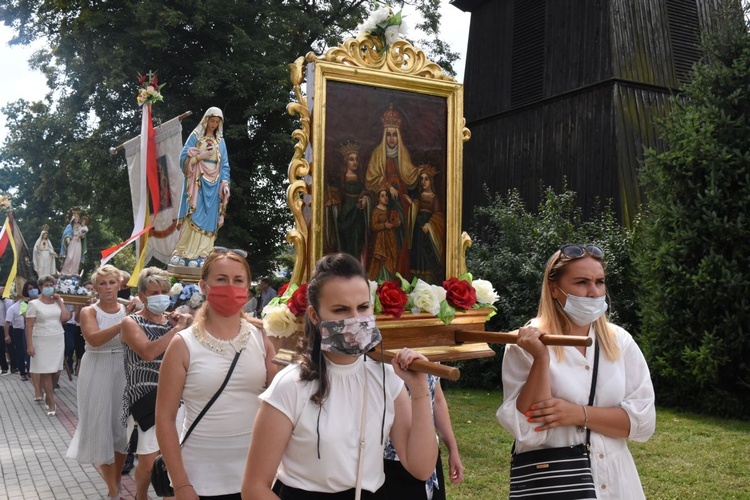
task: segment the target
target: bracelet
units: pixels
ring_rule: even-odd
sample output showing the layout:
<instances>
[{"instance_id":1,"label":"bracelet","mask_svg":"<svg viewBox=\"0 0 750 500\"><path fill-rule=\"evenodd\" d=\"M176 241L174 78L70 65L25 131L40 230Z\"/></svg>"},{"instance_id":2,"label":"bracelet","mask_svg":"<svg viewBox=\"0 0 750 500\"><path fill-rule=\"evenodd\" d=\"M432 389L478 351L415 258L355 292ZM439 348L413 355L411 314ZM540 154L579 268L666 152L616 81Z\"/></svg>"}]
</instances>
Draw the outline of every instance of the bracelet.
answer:
<instances>
[{"instance_id":1,"label":"bracelet","mask_svg":"<svg viewBox=\"0 0 750 500\"><path fill-rule=\"evenodd\" d=\"M429 389L428 392L423 395L419 396L413 396L413 394L411 398L413 402L419 399L424 398L430 395Z\"/></svg>"},{"instance_id":2,"label":"bracelet","mask_svg":"<svg viewBox=\"0 0 750 500\"><path fill-rule=\"evenodd\" d=\"M586 408L585 404L580 406L583 408L584 414L584 423L582 427L578 425L578 429L580 432L584 432L589 428L587 427L588 421L588 417Z\"/></svg>"},{"instance_id":3,"label":"bracelet","mask_svg":"<svg viewBox=\"0 0 750 500\"><path fill-rule=\"evenodd\" d=\"M187 486L191 486L192 488L192 484L190 483L186 483L182 485L177 487L173 487L173 490L176 491Z\"/></svg>"}]
</instances>

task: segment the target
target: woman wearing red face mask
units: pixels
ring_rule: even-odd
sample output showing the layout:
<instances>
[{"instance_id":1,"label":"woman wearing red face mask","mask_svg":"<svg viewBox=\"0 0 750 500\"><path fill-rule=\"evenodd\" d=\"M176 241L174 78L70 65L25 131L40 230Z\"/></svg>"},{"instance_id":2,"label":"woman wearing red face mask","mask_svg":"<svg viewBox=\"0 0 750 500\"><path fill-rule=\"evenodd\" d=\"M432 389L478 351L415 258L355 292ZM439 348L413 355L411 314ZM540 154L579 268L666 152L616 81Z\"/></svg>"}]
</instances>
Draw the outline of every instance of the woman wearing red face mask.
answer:
<instances>
[{"instance_id":1,"label":"woman wearing red face mask","mask_svg":"<svg viewBox=\"0 0 750 500\"><path fill-rule=\"evenodd\" d=\"M258 396L276 375L276 367L272 362L275 355L274 348L261 329L252 325L241 310L247 300L250 271L245 252L217 247L203 264L200 286L207 300L196 314L194 325L175 336L168 347L161 369L156 410L156 432L163 457L169 471L176 498L189 499L209 497L240 498L241 483L255 416L259 405ZM236 364L224 388L187 437L187 432L226 379L236 356ZM178 433L174 423L181 398L184 402L186 411L184 424Z\"/></svg>"}]
</instances>

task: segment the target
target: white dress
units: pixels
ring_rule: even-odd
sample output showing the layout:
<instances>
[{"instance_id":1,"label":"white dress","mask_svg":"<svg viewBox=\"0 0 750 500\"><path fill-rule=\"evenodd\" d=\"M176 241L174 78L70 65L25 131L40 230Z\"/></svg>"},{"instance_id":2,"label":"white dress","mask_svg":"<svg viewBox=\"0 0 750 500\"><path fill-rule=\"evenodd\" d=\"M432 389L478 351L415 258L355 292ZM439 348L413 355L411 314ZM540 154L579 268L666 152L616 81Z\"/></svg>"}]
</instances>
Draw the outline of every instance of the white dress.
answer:
<instances>
[{"instance_id":1,"label":"white dress","mask_svg":"<svg viewBox=\"0 0 750 500\"><path fill-rule=\"evenodd\" d=\"M182 395L185 409L185 417L180 436L181 440L195 419L222 384L237 350L243 349L231 377L223 391L196 426L182 447L182 456L187 475L197 494L209 496L239 493L252 434L252 428L259 405L258 395L264 390L266 379L265 359L266 353L262 331L242 319L240 332L232 341L217 340L207 332L197 337L194 326L178 333L183 339L188 349L190 359Z\"/></svg>"},{"instance_id":2,"label":"white dress","mask_svg":"<svg viewBox=\"0 0 750 500\"><path fill-rule=\"evenodd\" d=\"M329 380L329 394L320 413L320 440L316 429L320 407L309 398L318 388L318 381L300 381L300 365L292 364L277 374L269 388L259 398L281 411L293 424L292 434L283 455L277 477L286 486L309 491L332 493L348 490L356 486L364 383L367 383L367 401L364 462L362 485L363 490L375 492L382 486L385 480L383 461L384 441L389 436L395 414L394 401L403 389L404 383L395 373L391 365L385 365L385 380L382 364L361 356L356 362L346 365L337 365L324 356ZM382 418L385 398L385 423ZM318 459L318 441L320 455Z\"/></svg>"},{"instance_id":3,"label":"white dress","mask_svg":"<svg viewBox=\"0 0 750 500\"><path fill-rule=\"evenodd\" d=\"M94 347L86 342L86 350L81 362L77 385L78 425L67 452L67 457L72 458L83 464L113 464L115 457L114 452L127 453L129 440L120 417L123 409L123 395L126 383L124 364L124 350L119 333L102 346ZM107 328L120 322L125 316L125 308L122 304L117 313L105 313L97 305L93 305L99 330Z\"/></svg>"},{"instance_id":4,"label":"white dress","mask_svg":"<svg viewBox=\"0 0 750 500\"><path fill-rule=\"evenodd\" d=\"M656 416L654 402L654 392L647 364L638 346L628 332L610 323L621 351L620 359L610 362L602 350L600 357L594 406L623 408L630 418L630 441L646 442L655 430ZM536 449L576 445L585 442L585 435L574 426L565 426L539 432L533 430L540 425L528 423L526 417L516 409L517 398L526 381L533 359L526 351L516 345L508 344L505 349L502 372L504 401L497 411L498 422L516 438L516 452L521 453ZM598 499L640 499L645 498L636 468L625 438L613 438L591 431L591 459L593 475ZM574 347L564 347L564 360L559 364L551 347L549 369L552 396L580 405L587 405L591 386L595 350L591 347L587 348L585 357ZM593 327L588 335L594 338Z\"/></svg>"},{"instance_id":5,"label":"white dress","mask_svg":"<svg viewBox=\"0 0 750 500\"><path fill-rule=\"evenodd\" d=\"M63 369L64 341L64 330L60 318L61 313L60 306L56 303L46 304L37 299L29 302L25 318L36 318L32 329L32 341L35 352L34 356L30 358L30 373L48 374L57 372Z\"/></svg>"}]
</instances>

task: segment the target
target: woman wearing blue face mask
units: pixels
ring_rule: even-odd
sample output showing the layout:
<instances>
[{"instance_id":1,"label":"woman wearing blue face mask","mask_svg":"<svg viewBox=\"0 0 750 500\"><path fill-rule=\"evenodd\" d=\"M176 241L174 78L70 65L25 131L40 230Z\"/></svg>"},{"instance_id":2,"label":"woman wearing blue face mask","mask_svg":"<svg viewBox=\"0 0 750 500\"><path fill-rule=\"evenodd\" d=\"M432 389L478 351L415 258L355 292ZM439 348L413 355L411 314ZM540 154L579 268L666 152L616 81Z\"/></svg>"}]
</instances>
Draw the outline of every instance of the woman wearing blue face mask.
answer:
<instances>
[{"instance_id":1,"label":"woman wearing blue face mask","mask_svg":"<svg viewBox=\"0 0 750 500\"><path fill-rule=\"evenodd\" d=\"M56 405L54 399L54 384L53 377L63 369L63 358L65 345L63 324L70 318L70 312L66 309L61 297L54 292L55 280L52 276L47 275L39 278L37 285L40 292L39 298L29 302L26 314L26 330L27 352L31 358L30 365L30 372L35 385L35 400L41 400L41 389L45 394L47 409L47 415L54 416L56 412ZM38 387L35 379L38 379Z\"/></svg>"},{"instance_id":2,"label":"woman wearing blue face mask","mask_svg":"<svg viewBox=\"0 0 750 500\"><path fill-rule=\"evenodd\" d=\"M385 498L383 458L385 439L389 435L404 466L414 477L424 480L431 476L437 457L437 446L430 406L427 375L407 370L411 361L422 356L405 348L394 358L393 368L366 358L364 354L380 342L381 335L375 323L366 274L358 260L347 254L331 254L320 259L308 287L308 306L304 339L299 345L295 362L279 373L267 391L259 397L262 401L255 423L242 488L243 498L262 499L301 499L308 498L355 499L359 489L364 500ZM404 386L405 381L411 389L411 400Z\"/></svg>"},{"instance_id":3,"label":"woman wearing blue face mask","mask_svg":"<svg viewBox=\"0 0 750 500\"><path fill-rule=\"evenodd\" d=\"M97 303L82 309L80 317L82 333L86 342L86 356L82 357L77 386L78 425L67 453L67 458L72 458L83 464L99 465L108 489L108 498L119 498L121 473L128 446L128 438L121 417L123 406L123 395L126 384L124 365L124 350L120 337L122 322L126 315L133 311L135 304L121 305L117 300L117 293L120 287L120 271L112 265L105 265L94 271L92 281L99 298Z\"/></svg>"},{"instance_id":4,"label":"woman wearing blue face mask","mask_svg":"<svg viewBox=\"0 0 750 500\"><path fill-rule=\"evenodd\" d=\"M608 322L605 313L607 309L603 251L595 245L564 245L547 262L537 317L519 331L517 345L506 345L502 371L504 400L496 414L502 426L515 437L515 454L539 449L575 446L590 440L590 460L596 497L622 499L645 498L634 462L627 446L627 439L642 442L650 438L655 428L654 392L646 362L638 346L628 332ZM593 347L548 347L539 340L546 333L592 337ZM593 390L593 404L588 403Z\"/></svg>"}]
</instances>

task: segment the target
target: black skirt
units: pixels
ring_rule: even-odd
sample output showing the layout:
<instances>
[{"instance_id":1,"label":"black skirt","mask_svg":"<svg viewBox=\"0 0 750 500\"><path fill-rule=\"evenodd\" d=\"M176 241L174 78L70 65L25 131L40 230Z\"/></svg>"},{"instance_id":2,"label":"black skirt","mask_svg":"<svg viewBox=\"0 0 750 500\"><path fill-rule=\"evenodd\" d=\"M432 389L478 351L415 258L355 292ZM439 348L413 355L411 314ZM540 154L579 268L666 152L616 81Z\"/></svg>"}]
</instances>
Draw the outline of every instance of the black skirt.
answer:
<instances>
[{"instance_id":1,"label":"black skirt","mask_svg":"<svg viewBox=\"0 0 750 500\"><path fill-rule=\"evenodd\" d=\"M427 500L427 495L425 482L414 477L405 469L400 461L384 459L384 470L386 478L384 486L387 491L387 496L388 500ZM436 467L437 476L439 488L433 488L433 495L432 500L446 500L444 477L441 458L439 452Z\"/></svg>"},{"instance_id":2,"label":"black skirt","mask_svg":"<svg viewBox=\"0 0 750 500\"><path fill-rule=\"evenodd\" d=\"M291 487L284 485L281 481L277 480L272 488L274 493L282 500L354 500L355 496L355 489L353 488L345 491L334 493L311 492ZM361 498L364 500L387 500L385 486L382 486L377 492L373 492L362 490Z\"/></svg>"}]
</instances>

